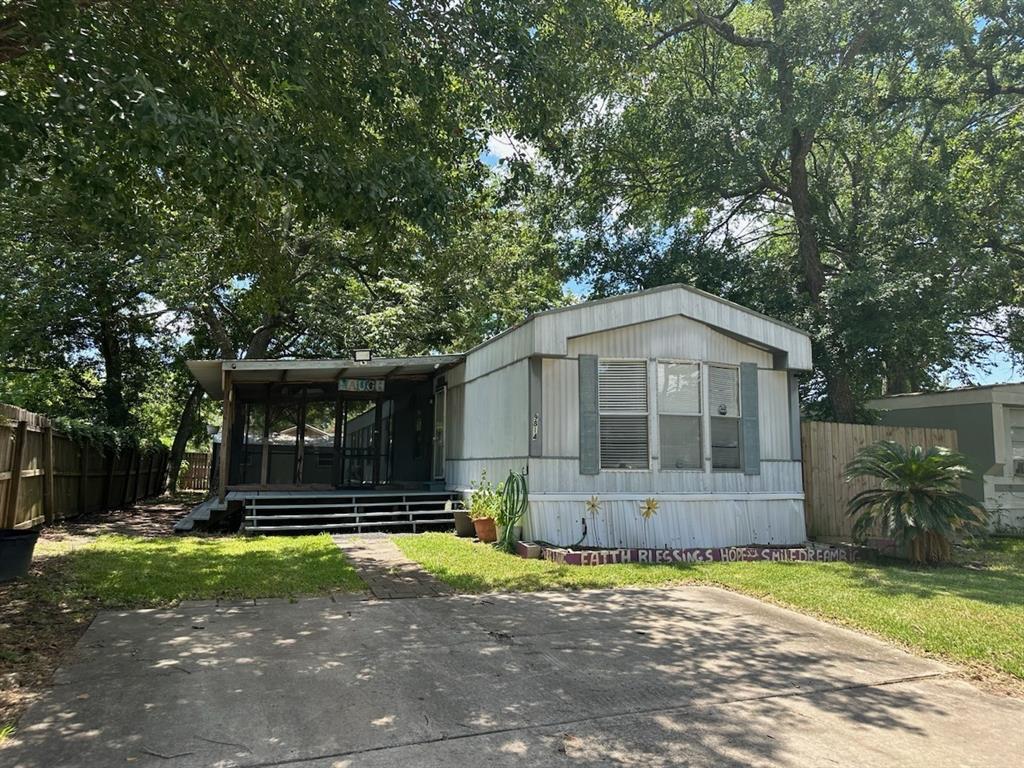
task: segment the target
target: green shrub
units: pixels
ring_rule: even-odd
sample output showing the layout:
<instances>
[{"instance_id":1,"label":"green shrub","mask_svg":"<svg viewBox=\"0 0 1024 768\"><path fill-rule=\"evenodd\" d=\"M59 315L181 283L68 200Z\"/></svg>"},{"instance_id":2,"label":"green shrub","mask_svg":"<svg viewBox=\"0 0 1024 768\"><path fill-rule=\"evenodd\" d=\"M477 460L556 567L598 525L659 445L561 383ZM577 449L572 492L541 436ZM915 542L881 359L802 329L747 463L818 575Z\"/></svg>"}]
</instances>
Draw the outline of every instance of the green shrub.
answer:
<instances>
[{"instance_id":1,"label":"green shrub","mask_svg":"<svg viewBox=\"0 0 1024 768\"><path fill-rule=\"evenodd\" d=\"M847 482L859 478L872 478L880 481L877 487L859 493L849 502L848 513L856 518L853 531L857 541L863 541L875 525L879 526L883 535L891 537L912 562L941 562L950 559L952 538L964 529L982 525L986 512L960 490L960 481L974 476L963 455L938 446L925 450L920 444L908 448L893 441L881 441L862 449L844 470Z\"/></svg>"}]
</instances>

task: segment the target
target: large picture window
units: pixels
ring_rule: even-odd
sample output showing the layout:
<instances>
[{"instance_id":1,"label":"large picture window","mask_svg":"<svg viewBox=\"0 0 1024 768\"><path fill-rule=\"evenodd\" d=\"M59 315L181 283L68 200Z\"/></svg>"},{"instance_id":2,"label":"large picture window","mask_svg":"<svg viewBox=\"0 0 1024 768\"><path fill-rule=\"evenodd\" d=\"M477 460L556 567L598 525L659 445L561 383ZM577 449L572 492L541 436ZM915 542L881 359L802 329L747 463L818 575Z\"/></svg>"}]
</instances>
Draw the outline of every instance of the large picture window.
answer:
<instances>
[{"instance_id":1,"label":"large picture window","mask_svg":"<svg viewBox=\"0 0 1024 768\"><path fill-rule=\"evenodd\" d=\"M739 379L738 368L721 366L708 366L710 433L712 469L741 469L740 438Z\"/></svg>"},{"instance_id":2,"label":"large picture window","mask_svg":"<svg viewBox=\"0 0 1024 768\"><path fill-rule=\"evenodd\" d=\"M602 469L646 469L649 465L648 428L648 387L647 364L645 360L600 360L598 367L598 405L600 429L600 464Z\"/></svg>"},{"instance_id":3,"label":"large picture window","mask_svg":"<svg viewBox=\"0 0 1024 768\"><path fill-rule=\"evenodd\" d=\"M701 382L700 367L699 363L659 362L657 368L658 398L657 402L659 425L660 459L662 469L698 469L703 467L701 431Z\"/></svg>"}]
</instances>

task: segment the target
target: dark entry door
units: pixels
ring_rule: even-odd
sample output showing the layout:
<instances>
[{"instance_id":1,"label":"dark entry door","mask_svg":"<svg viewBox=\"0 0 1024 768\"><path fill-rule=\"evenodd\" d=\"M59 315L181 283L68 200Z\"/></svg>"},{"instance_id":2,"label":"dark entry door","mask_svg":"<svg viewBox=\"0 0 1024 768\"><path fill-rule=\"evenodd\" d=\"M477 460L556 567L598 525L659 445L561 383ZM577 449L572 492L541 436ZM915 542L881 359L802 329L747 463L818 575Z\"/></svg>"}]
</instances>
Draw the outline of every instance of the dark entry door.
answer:
<instances>
[{"instance_id":1,"label":"dark entry door","mask_svg":"<svg viewBox=\"0 0 1024 768\"><path fill-rule=\"evenodd\" d=\"M341 417L339 423L340 460L338 470L338 487L346 488L371 487L389 483L391 479L391 459L393 400L380 397L372 399L343 397L340 404Z\"/></svg>"}]
</instances>

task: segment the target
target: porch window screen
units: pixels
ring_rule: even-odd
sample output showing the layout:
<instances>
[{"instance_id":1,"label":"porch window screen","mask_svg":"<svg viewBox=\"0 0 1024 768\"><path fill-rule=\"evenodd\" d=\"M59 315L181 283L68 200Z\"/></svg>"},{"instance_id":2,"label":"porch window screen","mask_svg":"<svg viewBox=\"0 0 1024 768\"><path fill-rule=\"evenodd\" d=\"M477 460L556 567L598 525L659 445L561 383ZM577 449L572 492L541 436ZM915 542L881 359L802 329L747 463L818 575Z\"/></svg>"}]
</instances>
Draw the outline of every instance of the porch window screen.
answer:
<instances>
[{"instance_id":1,"label":"porch window screen","mask_svg":"<svg viewBox=\"0 0 1024 768\"><path fill-rule=\"evenodd\" d=\"M657 375L658 381L658 403L660 452L662 469L699 469L703 466L701 444L701 388L700 365L695 363L659 362Z\"/></svg>"},{"instance_id":2,"label":"porch window screen","mask_svg":"<svg viewBox=\"0 0 1024 768\"><path fill-rule=\"evenodd\" d=\"M598 367L598 403L600 430L600 461L602 469L646 469L648 465L648 391L647 362L642 360L600 360Z\"/></svg>"},{"instance_id":3,"label":"porch window screen","mask_svg":"<svg viewBox=\"0 0 1024 768\"><path fill-rule=\"evenodd\" d=\"M732 367L708 366L711 457L713 469L741 469L740 440L739 377L738 369Z\"/></svg>"}]
</instances>

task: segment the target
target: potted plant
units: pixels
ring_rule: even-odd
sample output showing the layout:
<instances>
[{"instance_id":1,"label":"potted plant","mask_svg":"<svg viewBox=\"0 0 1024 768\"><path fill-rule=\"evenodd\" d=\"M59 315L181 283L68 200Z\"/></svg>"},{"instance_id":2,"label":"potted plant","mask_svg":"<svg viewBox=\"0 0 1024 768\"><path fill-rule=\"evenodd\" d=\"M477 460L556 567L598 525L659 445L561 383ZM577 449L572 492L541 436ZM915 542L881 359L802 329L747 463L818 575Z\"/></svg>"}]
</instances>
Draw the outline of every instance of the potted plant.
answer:
<instances>
[{"instance_id":1,"label":"potted plant","mask_svg":"<svg viewBox=\"0 0 1024 768\"><path fill-rule=\"evenodd\" d=\"M963 529L980 526L985 521L985 511L959 489L961 480L974 476L963 455L942 447L923 448L920 444L908 448L893 441L883 441L864 447L844 469L847 482L860 478L879 480L877 487L859 493L849 501L848 514L857 517L853 530L856 539L862 542L876 525L915 563L940 562L950 559L952 538Z\"/></svg>"},{"instance_id":2,"label":"potted plant","mask_svg":"<svg viewBox=\"0 0 1024 768\"><path fill-rule=\"evenodd\" d=\"M39 535L38 531L15 529L0 529L0 582L20 577L27 575L36 543Z\"/></svg>"},{"instance_id":3,"label":"potted plant","mask_svg":"<svg viewBox=\"0 0 1024 768\"><path fill-rule=\"evenodd\" d=\"M488 543L494 542L498 539L495 523L500 507L502 489L500 485L496 488L489 481L484 470L478 483L471 483L472 489L469 499L469 505L467 511L469 517L472 521L478 541Z\"/></svg>"},{"instance_id":4,"label":"potted plant","mask_svg":"<svg viewBox=\"0 0 1024 768\"><path fill-rule=\"evenodd\" d=\"M510 470L509 475L501 487L499 508L496 518L497 538L501 549L507 552L514 552L516 543L521 537L522 529L522 520L528 507L528 488L525 475Z\"/></svg>"},{"instance_id":5,"label":"potted plant","mask_svg":"<svg viewBox=\"0 0 1024 768\"><path fill-rule=\"evenodd\" d=\"M463 507L451 508L451 502L446 502L446 510L450 508L452 509L456 534L461 537L471 537L475 535L475 528L472 520L470 517L467 509Z\"/></svg>"}]
</instances>

